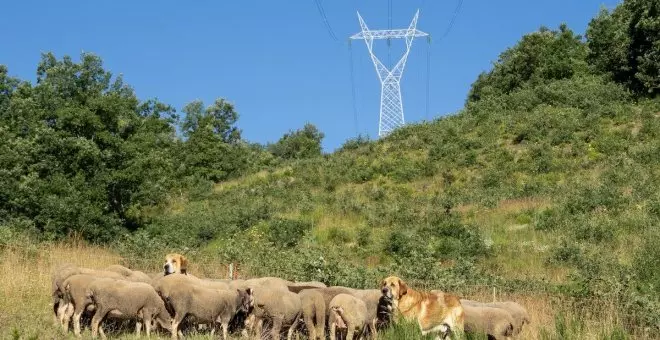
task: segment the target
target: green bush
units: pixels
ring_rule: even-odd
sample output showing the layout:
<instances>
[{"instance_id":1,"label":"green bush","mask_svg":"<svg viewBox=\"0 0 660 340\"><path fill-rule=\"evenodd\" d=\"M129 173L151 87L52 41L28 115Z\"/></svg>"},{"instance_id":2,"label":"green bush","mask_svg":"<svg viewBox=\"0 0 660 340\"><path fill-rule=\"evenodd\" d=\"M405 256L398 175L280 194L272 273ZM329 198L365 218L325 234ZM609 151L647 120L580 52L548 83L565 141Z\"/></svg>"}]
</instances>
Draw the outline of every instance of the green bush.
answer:
<instances>
[{"instance_id":1,"label":"green bush","mask_svg":"<svg viewBox=\"0 0 660 340\"><path fill-rule=\"evenodd\" d=\"M357 236L357 242L360 247L367 247L371 242L371 232L369 228L365 227L361 227L358 229Z\"/></svg>"},{"instance_id":2,"label":"green bush","mask_svg":"<svg viewBox=\"0 0 660 340\"><path fill-rule=\"evenodd\" d=\"M387 254L400 256L405 257L409 256L417 243L414 239L414 236L403 232L398 230L394 230L389 234L386 244L385 242L384 250Z\"/></svg>"},{"instance_id":3,"label":"green bush","mask_svg":"<svg viewBox=\"0 0 660 340\"><path fill-rule=\"evenodd\" d=\"M312 228L312 224L307 221L276 218L278 219L271 220L268 225L268 240L280 248L287 248L296 246L301 238L305 235L306 232Z\"/></svg>"},{"instance_id":4,"label":"green bush","mask_svg":"<svg viewBox=\"0 0 660 340\"><path fill-rule=\"evenodd\" d=\"M640 289L641 291L660 295L660 235L655 233L646 236L643 244L634 254L633 267L640 282Z\"/></svg>"},{"instance_id":5,"label":"green bush","mask_svg":"<svg viewBox=\"0 0 660 340\"><path fill-rule=\"evenodd\" d=\"M340 245L347 243L351 241L351 236L349 232L344 229L336 227L332 227L328 228L328 236L327 236L329 241L335 244Z\"/></svg>"},{"instance_id":6,"label":"green bush","mask_svg":"<svg viewBox=\"0 0 660 340\"><path fill-rule=\"evenodd\" d=\"M568 264L577 265L582 263L583 259L582 252L578 246L570 243L565 240L562 240L561 244L553 249L551 256L549 259L549 263L560 266L564 264Z\"/></svg>"}]
</instances>

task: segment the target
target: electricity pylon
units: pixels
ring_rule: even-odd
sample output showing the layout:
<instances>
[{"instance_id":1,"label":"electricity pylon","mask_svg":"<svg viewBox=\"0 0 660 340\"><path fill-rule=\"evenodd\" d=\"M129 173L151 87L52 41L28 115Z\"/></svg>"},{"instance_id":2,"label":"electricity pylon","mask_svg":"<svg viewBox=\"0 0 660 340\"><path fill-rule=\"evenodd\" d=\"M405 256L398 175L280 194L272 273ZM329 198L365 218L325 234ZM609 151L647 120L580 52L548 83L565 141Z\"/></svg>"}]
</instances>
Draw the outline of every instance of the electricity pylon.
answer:
<instances>
[{"instance_id":1,"label":"electricity pylon","mask_svg":"<svg viewBox=\"0 0 660 340\"><path fill-rule=\"evenodd\" d=\"M370 30L358 12L357 14L362 31L350 37L352 39L363 39L365 42L370 54L382 86L381 93L379 128L379 137L385 136L393 130L405 124L400 85L400 81L405 67L412 43L415 37L419 37L428 36L428 34L416 29L419 13L418 9L410 25L407 29L377 30ZM405 38L406 44L406 50L402 57L390 71L375 55L373 49L373 41L376 39L395 39L397 38Z\"/></svg>"}]
</instances>

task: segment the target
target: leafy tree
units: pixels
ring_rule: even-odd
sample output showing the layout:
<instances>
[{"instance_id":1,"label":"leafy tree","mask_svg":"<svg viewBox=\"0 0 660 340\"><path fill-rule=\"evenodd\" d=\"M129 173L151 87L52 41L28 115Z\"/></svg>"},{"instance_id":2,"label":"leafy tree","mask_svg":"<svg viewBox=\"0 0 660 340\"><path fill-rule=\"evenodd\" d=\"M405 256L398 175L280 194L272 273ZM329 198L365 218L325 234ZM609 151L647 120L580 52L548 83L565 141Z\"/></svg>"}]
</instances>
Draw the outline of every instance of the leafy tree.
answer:
<instances>
[{"instance_id":1,"label":"leafy tree","mask_svg":"<svg viewBox=\"0 0 660 340\"><path fill-rule=\"evenodd\" d=\"M170 188L173 164L171 148L175 142L171 108L156 102L139 103L131 88L124 84L120 76L115 78L104 69L100 58L91 54L83 54L79 63L66 56L59 60L52 54L43 54L37 69L37 84L20 83L6 77L6 68L0 69L0 127L3 131L0 171L3 176L3 188L0 192L0 211L7 212L6 218L27 218L33 221L34 231L46 238L60 237L73 232L98 241L108 240L121 231L121 227L136 228L140 223L138 211L141 206L161 201Z\"/></svg>"},{"instance_id":2,"label":"leafy tree","mask_svg":"<svg viewBox=\"0 0 660 340\"><path fill-rule=\"evenodd\" d=\"M320 131L311 123L307 123L301 130L293 131L286 133L279 141L274 144L269 145L270 152L277 157L285 159L300 159L316 157L321 155L321 142L325 135Z\"/></svg>"},{"instance_id":3,"label":"leafy tree","mask_svg":"<svg viewBox=\"0 0 660 340\"><path fill-rule=\"evenodd\" d=\"M492 71L480 75L473 85L468 96L468 101L476 101L489 95L507 94L524 86L529 83L538 84L548 81L570 78L578 74L583 74L587 72L586 56L587 50L579 35L575 35L566 25L562 24L556 32L543 27L538 31L524 36L519 43L501 54Z\"/></svg>"},{"instance_id":4,"label":"leafy tree","mask_svg":"<svg viewBox=\"0 0 660 340\"><path fill-rule=\"evenodd\" d=\"M5 111L6 111L9 104L10 98L15 89L18 84L18 80L8 76L8 70L6 66L0 64L0 118Z\"/></svg>"},{"instance_id":5,"label":"leafy tree","mask_svg":"<svg viewBox=\"0 0 660 340\"><path fill-rule=\"evenodd\" d=\"M597 71L608 74L615 81L624 84L636 93L654 96L660 92L660 0L626 0L610 13L607 9L602 9L597 17L591 20L586 34L589 51L588 61L593 64Z\"/></svg>"},{"instance_id":6,"label":"leafy tree","mask_svg":"<svg viewBox=\"0 0 660 340\"><path fill-rule=\"evenodd\" d=\"M247 146L241 144L240 130L235 126L238 116L232 104L222 99L217 99L214 104L205 109L202 101L194 101L185 106L183 110L185 116L181 128L184 135L188 138L183 145L183 170L186 175L199 175L206 179L218 182L239 174L246 166L245 162Z\"/></svg>"}]
</instances>

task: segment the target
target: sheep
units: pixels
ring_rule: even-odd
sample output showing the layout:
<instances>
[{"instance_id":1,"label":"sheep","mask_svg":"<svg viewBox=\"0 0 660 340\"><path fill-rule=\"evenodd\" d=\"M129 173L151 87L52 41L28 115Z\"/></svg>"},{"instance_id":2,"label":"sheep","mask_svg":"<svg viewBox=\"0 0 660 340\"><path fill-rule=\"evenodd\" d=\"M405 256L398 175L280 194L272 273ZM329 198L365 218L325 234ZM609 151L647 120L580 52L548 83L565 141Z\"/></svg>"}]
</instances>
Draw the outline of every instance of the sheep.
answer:
<instances>
[{"instance_id":1,"label":"sheep","mask_svg":"<svg viewBox=\"0 0 660 340\"><path fill-rule=\"evenodd\" d=\"M332 287L320 288L308 288L301 291L313 290L319 292L323 297L326 307L326 321L331 314L330 307L331 300L338 294L349 294L355 296L364 301L367 307L367 314L366 316L369 330L375 337L376 331L376 325L378 317L377 310L378 312L378 304L382 294L380 290L376 289L369 289L365 290L339 286L330 286ZM293 290L289 286L289 290Z\"/></svg>"},{"instance_id":2,"label":"sheep","mask_svg":"<svg viewBox=\"0 0 660 340\"><path fill-rule=\"evenodd\" d=\"M105 271L110 271L115 272L122 275L126 280L135 282L139 282L150 283L152 279L150 276L143 272L135 270L130 269L121 265L112 265L105 268Z\"/></svg>"},{"instance_id":3,"label":"sheep","mask_svg":"<svg viewBox=\"0 0 660 340\"><path fill-rule=\"evenodd\" d=\"M352 288L345 287L339 286L330 286L332 287L320 288L312 288L308 290L318 291L323 297L326 308L326 320L329 315L330 311L330 303L333 298L337 295L342 293L347 294L354 294L356 290Z\"/></svg>"},{"instance_id":4,"label":"sheep","mask_svg":"<svg viewBox=\"0 0 660 340\"><path fill-rule=\"evenodd\" d=\"M515 302L511 301L484 303L465 299L461 299L461 303L464 305L472 305L499 308L503 309L510 313L513 318L513 335L517 335L521 332L524 325L530 323L530 318L528 313L526 309L521 305Z\"/></svg>"},{"instance_id":5,"label":"sheep","mask_svg":"<svg viewBox=\"0 0 660 340\"><path fill-rule=\"evenodd\" d=\"M377 331L376 326L378 318L378 305L383 293L378 289L368 289L364 290L360 289L356 289L352 294L360 299L365 302L367 309L367 322L370 333L375 336Z\"/></svg>"},{"instance_id":6,"label":"sheep","mask_svg":"<svg viewBox=\"0 0 660 340\"><path fill-rule=\"evenodd\" d=\"M154 288L164 301L169 312L174 315L171 331L172 338L176 340L179 325L187 315L194 315L200 322L213 324L220 323L223 330L223 338L227 339L229 323L233 316L240 311L248 313L254 307L254 297L251 289L243 290L221 290L205 288L196 284L185 275L181 274L170 274L157 281Z\"/></svg>"},{"instance_id":7,"label":"sheep","mask_svg":"<svg viewBox=\"0 0 660 340\"><path fill-rule=\"evenodd\" d=\"M124 276L131 276L133 271L130 269L124 266L116 264L117 265L110 265L103 270L115 272Z\"/></svg>"},{"instance_id":8,"label":"sheep","mask_svg":"<svg viewBox=\"0 0 660 340\"><path fill-rule=\"evenodd\" d=\"M287 339L291 339L293 333L296 329L301 313L301 301L298 295L289 291L285 288L278 287L274 288L268 288L263 286L255 291L255 306L253 311L255 318L253 330L256 336L260 338L263 324L267 322L272 324L271 335L273 340L279 339L281 330L284 326L289 327Z\"/></svg>"},{"instance_id":9,"label":"sheep","mask_svg":"<svg viewBox=\"0 0 660 340\"><path fill-rule=\"evenodd\" d=\"M52 287L53 309L55 317L55 324L60 323L66 331L69 325L64 323L65 315L67 309L72 307L63 301L65 292L63 284L66 279L73 275L80 274L86 274L101 277L107 277L111 278L122 279L122 275L115 272L106 271L83 268L70 264L66 264L59 267L54 270L51 277L52 281Z\"/></svg>"},{"instance_id":10,"label":"sheep","mask_svg":"<svg viewBox=\"0 0 660 340\"><path fill-rule=\"evenodd\" d=\"M309 335L308 338L311 340L323 339L325 334L326 310L325 302L321 293L317 290L311 290L304 290L298 293L301 303L302 316Z\"/></svg>"},{"instance_id":11,"label":"sheep","mask_svg":"<svg viewBox=\"0 0 660 340\"><path fill-rule=\"evenodd\" d=\"M294 282L286 285L291 292L298 293L303 290L307 289L320 288L327 288L327 286L321 282L315 281L310 281L306 282Z\"/></svg>"},{"instance_id":12,"label":"sheep","mask_svg":"<svg viewBox=\"0 0 660 340\"><path fill-rule=\"evenodd\" d=\"M199 278L189 273L183 274L178 273L170 274L165 275L163 272L158 272L160 273L156 273L151 276L150 284L154 287L157 283L157 282L166 277L172 275L176 274L179 275L183 275L188 278L194 280L199 280Z\"/></svg>"},{"instance_id":13,"label":"sheep","mask_svg":"<svg viewBox=\"0 0 660 340\"><path fill-rule=\"evenodd\" d=\"M346 340L352 340L355 333L358 333L358 339L364 337L367 327L368 322L367 315L367 307L364 301L352 295L343 293L335 296L330 303L330 314L329 318L330 330L330 340L335 340L338 327L340 330L347 329Z\"/></svg>"},{"instance_id":14,"label":"sheep","mask_svg":"<svg viewBox=\"0 0 660 340\"><path fill-rule=\"evenodd\" d=\"M287 290L287 287L293 283L290 281L275 277L264 277L260 278L247 279L243 283L250 287L262 287L272 289L282 289Z\"/></svg>"},{"instance_id":15,"label":"sheep","mask_svg":"<svg viewBox=\"0 0 660 340\"><path fill-rule=\"evenodd\" d=\"M145 325L147 336L150 336L152 321L155 319L161 327L171 330L171 318L166 309L163 301L158 295L152 286L143 282L134 282L117 280L106 278L100 278L91 282L86 293L86 299L92 301L96 307L96 311L92 319L92 336L96 337L100 324L105 318L109 314L123 318L132 318L140 320ZM140 331L140 325L139 322L135 332L139 335ZM100 334L105 338L104 334Z\"/></svg>"},{"instance_id":16,"label":"sheep","mask_svg":"<svg viewBox=\"0 0 660 340\"><path fill-rule=\"evenodd\" d=\"M62 327L66 332L70 321L73 316L73 322L74 334L79 337L81 333L81 328L80 321L83 313L89 308L90 312L96 308L91 304L94 302L87 298L87 290L90 284L100 278L96 276L85 274L77 274L69 277L63 282L64 292L64 303L69 306L66 310L62 322Z\"/></svg>"},{"instance_id":17,"label":"sheep","mask_svg":"<svg viewBox=\"0 0 660 340\"><path fill-rule=\"evenodd\" d=\"M226 290L230 289L230 288L229 284L225 283L226 282L212 280L204 279L199 279L195 280L195 283L201 286L212 289L219 289Z\"/></svg>"},{"instance_id":18,"label":"sheep","mask_svg":"<svg viewBox=\"0 0 660 340\"><path fill-rule=\"evenodd\" d=\"M51 274L51 288L53 303L54 325L60 324L64 321L62 319L66 310L66 305L63 301L64 295L64 291L62 288L62 283L70 276L76 273L77 267L70 263L66 263L59 266L54 269Z\"/></svg>"},{"instance_id":19,"label":"sheep","mask_svg":"<svg viewBox=\"0 0 660 340\"><path fill-rule=\"evenodd\" d=\"M468 305L464 303L465 331L467 333L483 333L496 340L505 339L509 339L513 334L513 323L514 321L510 313L503 309L483 306Z\"/></svg>"}]
</instances>

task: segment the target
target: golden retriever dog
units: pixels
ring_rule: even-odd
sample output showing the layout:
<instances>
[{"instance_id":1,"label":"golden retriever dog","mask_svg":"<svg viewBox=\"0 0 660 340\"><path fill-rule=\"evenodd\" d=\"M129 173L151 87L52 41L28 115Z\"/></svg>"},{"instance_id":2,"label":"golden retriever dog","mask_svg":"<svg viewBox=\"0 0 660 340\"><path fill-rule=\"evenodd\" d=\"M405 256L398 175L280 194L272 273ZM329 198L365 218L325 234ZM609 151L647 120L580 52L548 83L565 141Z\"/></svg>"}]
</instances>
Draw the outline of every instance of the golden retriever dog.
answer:
<instances>
[{"instance_id":1,"label":"golden retriever dog","mask_svg":"<svg viewBox=\"0 0 660 340\"><path fill-rule=\"evenodd\" d=\"M393 304L399 312L402 317L408 320L417 322L423 335L433 333L438 335L436 339L445 339L449 338L450 334L458 334L462 335L464 331L464 313L463 308L458 297L437 291L434 293L418 291L411 288L402 280L395 276L391 276L384 279L381 283L381 289L383 296L392 300Z\"/></svg>"},{"instance_id":2,"label":"golden retriever dog","mask_svg":"<svg viewBox=\"0 0 660 340\"><path fill-rule=\"evenodd\" d=\"M166 256L166 261L163 267L164 271L164 275L167 275L175 273L183 274L187 274L188 261L185 256L177 253L172 253L167 255Z\"/></svg>"}]
</instances>

